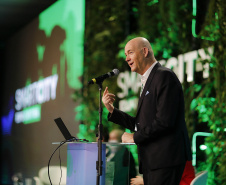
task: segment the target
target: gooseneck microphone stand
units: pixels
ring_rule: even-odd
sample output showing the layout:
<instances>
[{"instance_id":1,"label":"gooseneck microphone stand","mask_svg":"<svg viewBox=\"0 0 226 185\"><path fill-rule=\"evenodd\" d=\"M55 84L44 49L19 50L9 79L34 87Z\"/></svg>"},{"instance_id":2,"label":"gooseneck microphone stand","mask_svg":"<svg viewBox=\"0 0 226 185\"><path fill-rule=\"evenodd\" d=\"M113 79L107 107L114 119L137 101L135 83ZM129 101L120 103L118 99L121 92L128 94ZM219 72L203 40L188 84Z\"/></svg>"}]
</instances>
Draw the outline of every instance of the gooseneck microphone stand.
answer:
<instances>
[{"instance_id":1,"label":"gooseneck microphone stand","mask_svg":"<svg viewBox=\"0 0 226 185\"><path fill-rule=\"evenodd\" d=\"M103 165L102 156L102 133L103 129L102 120L102 111L103 113L101 98L102 100L102 85L103 81L98 83L99 89L99 116L98 133L98 161L96 161L96 168L97 172L96 185L99 185L100 183L100 176L102 176L102 163Z\"/></svg>"}]
</instances>

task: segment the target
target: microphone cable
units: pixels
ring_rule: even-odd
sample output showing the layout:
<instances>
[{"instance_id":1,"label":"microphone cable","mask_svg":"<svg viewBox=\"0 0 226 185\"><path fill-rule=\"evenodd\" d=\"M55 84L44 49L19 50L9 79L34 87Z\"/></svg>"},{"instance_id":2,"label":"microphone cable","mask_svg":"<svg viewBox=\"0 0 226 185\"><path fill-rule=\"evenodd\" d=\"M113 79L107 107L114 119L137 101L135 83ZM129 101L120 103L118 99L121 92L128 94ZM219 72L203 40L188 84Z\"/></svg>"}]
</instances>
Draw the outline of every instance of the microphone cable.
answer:
<instances>
[{"instance_id":1,"label":"microphone cable","mask_svg":"<svg viewBox=\"0 0 226 185\"><path fill-rule=\"evenodd\" d=\"M50 162L52 158L55 153L61 146L67 142L69 141L67 140L63 141L60 143L60 144L55 150L52 154L49 160L48 165L48 175L50 183L52 185L52 183L49 170ZM61 172L60 183L61 181L62 174L61 163L61 158L60 160L60 166ZM60 157L60 149L59 151L59 159Z\"/></svg>"},{"instance_id":2,"label":"microphone cable","mask_svg":"<svg viewBox=\"0 0 226 185\"><path fill-rule=\"evenodd\" d=\"M60 147L59 149L59 155L60 167L61 174L60 179L59 185L60 185L62 177L62 171L61 162L60 151ZM62 142L61 141L61 143L62 143Z\"/></svg>"}]
</instances>

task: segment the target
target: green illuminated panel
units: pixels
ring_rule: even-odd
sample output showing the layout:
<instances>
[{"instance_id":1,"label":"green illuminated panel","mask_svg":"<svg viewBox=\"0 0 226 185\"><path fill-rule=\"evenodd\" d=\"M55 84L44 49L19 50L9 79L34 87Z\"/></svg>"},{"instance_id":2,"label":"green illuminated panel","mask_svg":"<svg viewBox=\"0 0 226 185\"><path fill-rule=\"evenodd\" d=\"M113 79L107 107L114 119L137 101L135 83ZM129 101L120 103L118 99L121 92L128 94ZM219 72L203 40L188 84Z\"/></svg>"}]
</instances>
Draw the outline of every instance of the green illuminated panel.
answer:
<instances>
[{"instance_id":1,"label":"green illuminated panel","mask_svg":"<svg viewBox=\"0 0 226 185\"><path fill-rule=\"evenodd\" d=\"M51 37L52 32L55 27L58 26L65 31L66 37L59 49L60 49L61 53L60 64L60 78L61 94L64 93L65 79L64 80L65 69L67 69L66 74L66 81L70 88L79 89L83 86L79 79L83 73L83 60L84 50L83 50L85 22L85 0L68 0L66 1L58 1L52 6L45 11L40 14L39 19L40 24L39 25L39 29L44 31L47 37ZM45 51L40 51L40 53L43 52ZM40 50L44 50L42 49L38 48Z\"/></svg>"}]
</instances>

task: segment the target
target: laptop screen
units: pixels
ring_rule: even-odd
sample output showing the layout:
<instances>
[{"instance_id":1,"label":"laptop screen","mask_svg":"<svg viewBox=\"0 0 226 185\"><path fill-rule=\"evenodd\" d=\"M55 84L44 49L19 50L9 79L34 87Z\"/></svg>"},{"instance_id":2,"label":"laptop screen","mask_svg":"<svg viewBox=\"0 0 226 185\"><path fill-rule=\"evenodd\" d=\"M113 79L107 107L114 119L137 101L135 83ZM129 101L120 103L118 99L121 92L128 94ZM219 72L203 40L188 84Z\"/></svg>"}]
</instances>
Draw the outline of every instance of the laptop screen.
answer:
<instances>
[{"instance_id":1,"label":"laptop screen","mask_svg":"<svg viewBox=\"0 0 226 185\"><path fill-rule=\"evenodd\" d=\"M63 122L61 118L57 118L53 120L55 121L55 122L63 135L66 140L69 140L74 138L70 133L67 128Z\"/></svg>"}]
</instances>

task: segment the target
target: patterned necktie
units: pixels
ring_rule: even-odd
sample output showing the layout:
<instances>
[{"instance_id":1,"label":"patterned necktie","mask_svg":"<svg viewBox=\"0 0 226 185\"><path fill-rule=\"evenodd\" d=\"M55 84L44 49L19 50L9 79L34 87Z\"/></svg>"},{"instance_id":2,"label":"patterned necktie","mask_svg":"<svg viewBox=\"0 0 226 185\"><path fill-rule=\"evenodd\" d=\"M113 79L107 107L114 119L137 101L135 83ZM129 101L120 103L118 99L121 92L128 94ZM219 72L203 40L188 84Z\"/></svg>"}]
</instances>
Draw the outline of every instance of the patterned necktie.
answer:
<instances>
[{"instance_id":1,"label":"patterned necktie","mask_svg":"<svg viewBox=\"0 0 226 185\"><path fill-rule=\"evenodd\" d=\"M143 82L141 86L140 97L142 94L144 86L143 88Z\"/></svg>"}]
</instances>

